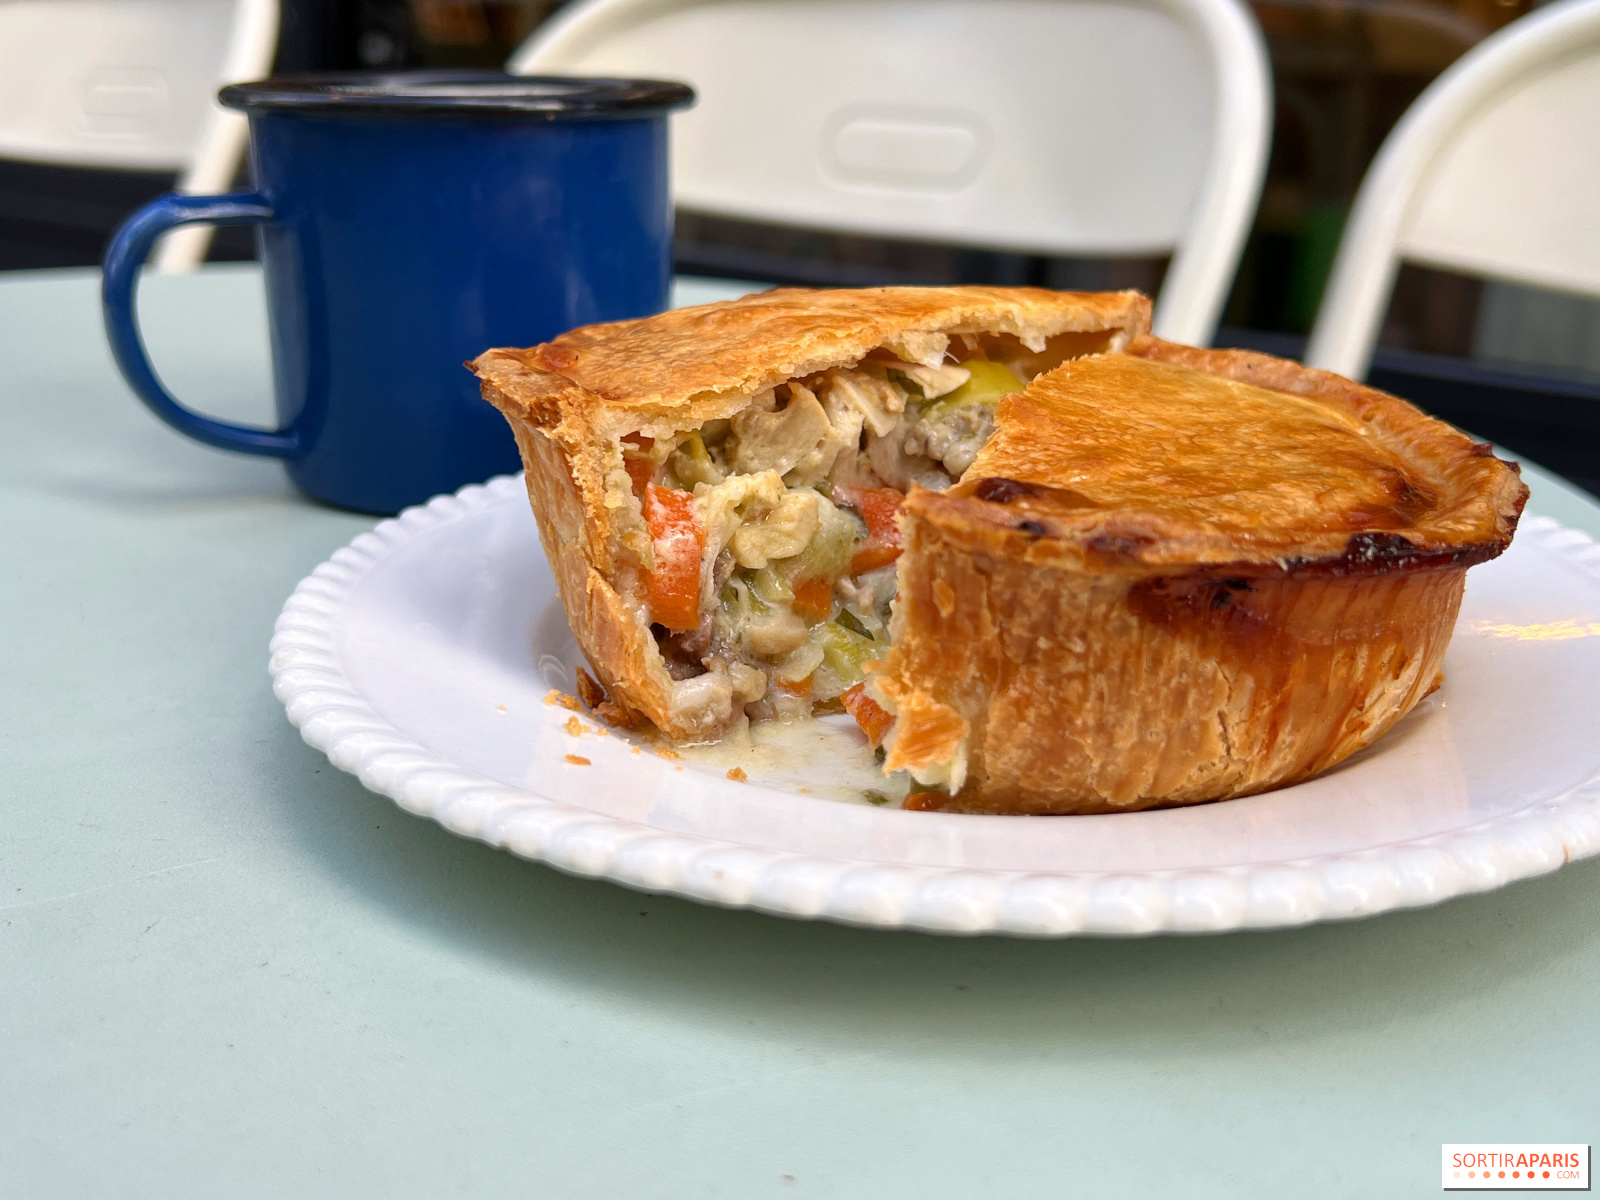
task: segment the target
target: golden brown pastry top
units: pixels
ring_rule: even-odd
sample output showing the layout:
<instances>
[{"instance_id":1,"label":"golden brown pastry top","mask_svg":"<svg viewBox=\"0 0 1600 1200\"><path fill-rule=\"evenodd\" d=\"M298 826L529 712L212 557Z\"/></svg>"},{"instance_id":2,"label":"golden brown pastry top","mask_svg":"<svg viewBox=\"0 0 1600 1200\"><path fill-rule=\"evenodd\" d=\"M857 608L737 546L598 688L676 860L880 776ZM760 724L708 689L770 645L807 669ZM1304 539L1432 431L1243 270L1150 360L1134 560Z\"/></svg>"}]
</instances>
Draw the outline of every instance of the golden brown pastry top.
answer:
<instances>
[{"instance_id":1,"label":"golden brown pastry top","mask_svg":"<svg viewBox=\"0 0 1600 1200\"><path fill-rule=\"evenodd\" d=\"M945 495L915 492L907 506L975 549L1097 569L1148 569L1183 564L1242 564L1285 570L1319 564L1330 570L1361 571L1438 562L1464 563L1494 556L1508 543L1527 493L1514 469L1455 430L1395 398L1326 373L1246 352L1197 350L1143 337L1124 355L1100 355L1066 363L1000 403L996 433L958 485Z\"/></svg>"},{"instance_id":2,"label":"golden brown pastry top","mask_svg":"<svg viewBox=\"0 0 1600 1200\"><path fill-rule=\"evenodd\" d=\"M491 349L469 365L487 382L486 396L502 408L514 408L539 426L559 422L561 406L580 401L641 428L658 419L686 428L720 413L716 397L744 396L790 379L853 362L885 344L912 358L919 356L918 334L1009 333L1024 339L1048 338L1065 332L1119 329L1135 335L1149 328L1149 301L1137 292L1073 293L1031 288L956 287L952 288L779 289L728 301L665 312L652 317L580 328L533 349Z\"/></svg>"}]
</instances>

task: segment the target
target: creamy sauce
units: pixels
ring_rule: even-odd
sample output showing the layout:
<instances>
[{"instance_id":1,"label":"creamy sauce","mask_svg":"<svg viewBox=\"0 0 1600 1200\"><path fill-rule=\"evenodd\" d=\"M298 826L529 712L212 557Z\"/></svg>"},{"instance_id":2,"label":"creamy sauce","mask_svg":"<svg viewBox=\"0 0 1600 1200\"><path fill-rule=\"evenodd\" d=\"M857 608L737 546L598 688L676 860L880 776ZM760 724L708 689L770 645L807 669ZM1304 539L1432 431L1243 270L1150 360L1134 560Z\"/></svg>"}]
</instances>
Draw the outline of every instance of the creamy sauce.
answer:
<instances>
[{"instance_id":1,"label":"creamy sauce","mask_svg":"<svg viewBox=\"0 0 1600 1200\"><path fill-rule=\"evenodd\" d=\"M736 731L718 743L677 748L683 763L691 769L724 778L731 769L743 770L750 783L852 803L873 804L867 793L876 793L888 807L899 807L909 787L906 779L886 777L860 729L849 716L829 715L796 720L756 722L743 733Z\"/></svg>"}]
</instances>

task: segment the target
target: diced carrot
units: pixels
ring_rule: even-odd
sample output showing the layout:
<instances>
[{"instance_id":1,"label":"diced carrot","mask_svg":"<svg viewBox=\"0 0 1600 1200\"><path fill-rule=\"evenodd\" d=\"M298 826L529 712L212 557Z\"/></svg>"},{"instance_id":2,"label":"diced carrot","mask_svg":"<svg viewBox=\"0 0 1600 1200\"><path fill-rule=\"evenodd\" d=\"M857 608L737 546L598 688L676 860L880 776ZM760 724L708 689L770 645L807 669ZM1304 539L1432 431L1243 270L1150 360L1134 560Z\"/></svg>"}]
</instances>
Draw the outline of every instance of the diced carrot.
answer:
<instances>
[{"instance_id":1,"label":"diced carrot","mask_svg":"<svg viewBox=\"0 0 1600 1200\"><path fill-rule=\"evenodd\" d=\"M832 613L833 583L825 577L811 577L793 584L793 609L810 623L825 621Z\"/></svg>"},{"instance_id":2,"label":"diced carrot","mask_svg":"<svg viewBox=\"0 0 1600 1200\"><path fill-rule=\"evenodd\" d=\"M845 708L855 719L874 747L880 745L895 718L867 695L864 683L857 683L844 691L840 698Z\"/></svg>"},{"instance_id":3,"label":"diced carrot","mask_svg":"<svg viewBox=\"0 0 1600 1200\"><path fill-rule=\"evenodd\" d=\"M780 690L788 694L803 697L810 695L812 686L812 676L809 675L803 679L794 681L779 679L775 681L775 686Z\"/></svg>"},{"instance_id":4,"label":"diced carrot","mask_svg":"<svg viewBox=\"0 0 1600 1200\"><path fill-rule=\"evenodd\" d=\"M701 563L705 534L694 513L692 493L646 484L643 511L653 542L655 564L647 582L648 596L653 620L673 631L696 629L700 621L699 602Z\"/></svg>"},{"instance_id":5,"label":"diced carrot","mask_svg":"<svg viewBox=\"0 0 1600 1200\"><path fill-rule=\"evenodd\" d=\"M849 569L853 576L896 562L901 552L901 535L897 519L905 495L893 489L854 488L845 490L845 498L857 509L868 529L868 537L854 550Z\"/></svg>"},{"instance_id":6,"label":"diced carrot","mask_svg":"<svg viewBox=\"0 0 1600 1200\"><path fill-rule=\"evenodd\" d=\"M858 575L895 563L901 553L901 547L897 545L875 545L870 540L864 544L853 554L849 567L851 575Z\"/></svg>"},{"instance_id":7,"label":"diced carrot","mask_svg":"<svg viewBox=\"0 0 1600 1200\"><path fill-rule=\"evenodd\" d=\"M904 494L892 488L845 488L846 498L860 513L868 528L870 537L898 539L897 517L904 500Z\"/></svg>"}]
</instances>

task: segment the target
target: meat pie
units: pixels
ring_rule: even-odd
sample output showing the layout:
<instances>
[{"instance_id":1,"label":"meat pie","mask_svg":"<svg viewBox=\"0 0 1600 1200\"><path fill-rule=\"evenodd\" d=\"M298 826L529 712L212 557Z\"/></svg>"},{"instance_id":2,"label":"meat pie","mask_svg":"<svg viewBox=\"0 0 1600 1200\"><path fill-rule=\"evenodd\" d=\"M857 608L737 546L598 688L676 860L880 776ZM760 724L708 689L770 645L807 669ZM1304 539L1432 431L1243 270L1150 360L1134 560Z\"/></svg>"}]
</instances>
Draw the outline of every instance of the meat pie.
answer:
<instances>
[{"instance_id":1,"label":"meat pie","mask_svg":"<svg viewBox=\"0 0 1600 1200\"><path fill-rule=\"evenodd\" d=\"M909 806L987 812L1106 812L1228 798L1306 778L1372 742L1436 685L1468 568L1506 548L1527 493L1512 466L1401 401L1340 378L1256 354L1194 350L1147 337L1149 302L1135 293L1082 294L994 288L784 291L575 331L531 350L491 349L472 364L516 434L541 535L575 636L620 713L683 741L716 739L744 720L793 719L843 707L916 783Z\"/></svg>"}]
</instances>

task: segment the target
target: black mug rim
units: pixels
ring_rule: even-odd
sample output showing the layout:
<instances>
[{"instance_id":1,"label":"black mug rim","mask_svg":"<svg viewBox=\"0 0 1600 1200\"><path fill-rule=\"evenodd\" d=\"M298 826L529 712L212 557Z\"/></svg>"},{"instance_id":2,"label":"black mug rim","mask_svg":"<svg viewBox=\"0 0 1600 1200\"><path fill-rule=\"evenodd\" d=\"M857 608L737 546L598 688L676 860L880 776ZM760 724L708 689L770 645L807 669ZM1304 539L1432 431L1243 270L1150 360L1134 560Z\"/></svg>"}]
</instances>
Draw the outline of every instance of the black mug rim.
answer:
<instances>
[{"instance_id":1,"label":"black mug rim","mask_svg":"<svg viewBox=\"0 0 1600 1200\"><path fill-rule=\"evenodd\" d=\"M572 76L520 76L497 71L420 70L412 71L326 72L282 76L222 87L217 96L222 105L254 115L268 113L370 118L507 117L563 119L644 117L687 107L695 102L695 92L683 83L650 79Z\"/></svg>"}]
</instances>

